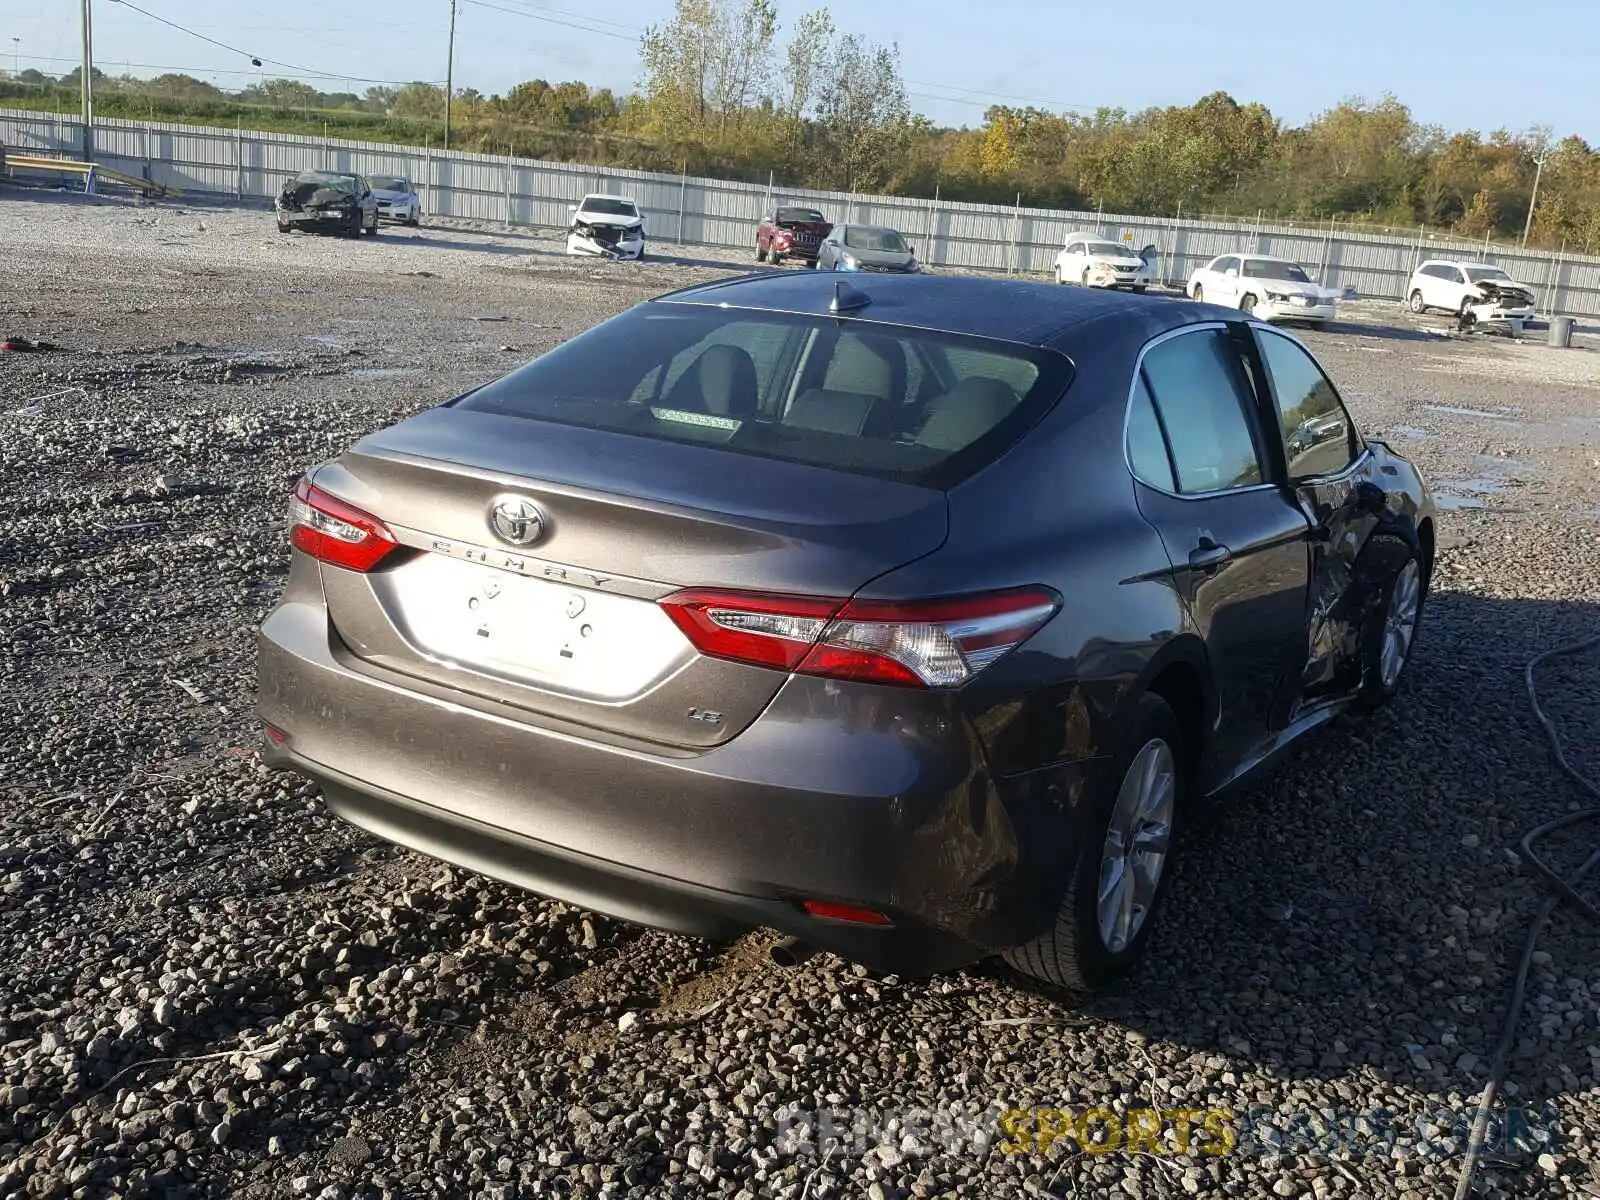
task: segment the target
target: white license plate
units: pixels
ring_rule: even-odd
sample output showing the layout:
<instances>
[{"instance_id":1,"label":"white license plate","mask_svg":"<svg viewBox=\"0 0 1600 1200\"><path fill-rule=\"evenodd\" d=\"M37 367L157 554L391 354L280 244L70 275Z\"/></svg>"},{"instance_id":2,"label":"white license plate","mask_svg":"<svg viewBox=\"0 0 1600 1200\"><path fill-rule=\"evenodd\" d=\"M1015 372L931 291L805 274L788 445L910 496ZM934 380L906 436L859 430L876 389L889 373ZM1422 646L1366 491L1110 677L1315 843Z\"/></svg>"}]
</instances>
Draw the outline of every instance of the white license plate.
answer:
<instances>
[{"instance_id":1,"label":"white license plate","mask_svg":"<svg viewBox=\"0 0 1600 1200\"><path fill-rule=\"evenodd\" d=\"M636 695L693 655L692 647L655 603L521 575L437 554L427 554L395 570L383 584L390 612L398 616L406 634L424 653L513 680L601 699L619 699Z\"/></svg>"}]
</instances>

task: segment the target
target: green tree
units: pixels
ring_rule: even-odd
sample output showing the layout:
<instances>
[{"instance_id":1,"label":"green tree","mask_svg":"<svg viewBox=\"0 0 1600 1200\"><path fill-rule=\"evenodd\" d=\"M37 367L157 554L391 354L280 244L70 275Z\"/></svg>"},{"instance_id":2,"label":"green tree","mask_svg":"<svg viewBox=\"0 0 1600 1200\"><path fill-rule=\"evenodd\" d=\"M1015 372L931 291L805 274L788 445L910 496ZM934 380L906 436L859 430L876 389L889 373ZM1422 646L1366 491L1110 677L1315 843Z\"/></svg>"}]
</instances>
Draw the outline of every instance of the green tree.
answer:
<instances>
[{"instance_id":1,"label":"green tree","mask_svg":"<svg viewBox=\"0 0 1600 1200\"><path fill-rule=\"evenodd\" d=\"M898 47L872 44L852 33L842 37L818 89L817 124L822 155L818 166L824 180L851 192L876 188L890 178L909 139L911 125L908 98L900 71Z\"/></svg>"}]
</instances>

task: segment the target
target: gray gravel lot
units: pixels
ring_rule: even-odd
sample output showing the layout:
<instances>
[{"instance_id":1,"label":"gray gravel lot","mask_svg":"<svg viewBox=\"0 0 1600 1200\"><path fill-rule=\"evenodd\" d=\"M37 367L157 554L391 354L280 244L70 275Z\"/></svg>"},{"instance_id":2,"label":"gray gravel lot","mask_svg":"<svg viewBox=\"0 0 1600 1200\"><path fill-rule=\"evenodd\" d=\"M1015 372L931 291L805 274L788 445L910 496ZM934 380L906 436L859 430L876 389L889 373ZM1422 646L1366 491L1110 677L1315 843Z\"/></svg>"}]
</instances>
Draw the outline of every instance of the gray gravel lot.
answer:
<instances>
[{"instance_id":1,"label":"gray gravel lot","mask_svg":"<svg viewBox=\"0 0 1600 1200\"><path fill-rule=\"evenodd\" d=\"M1412 320L1389 305L1356 305L1344 326L1305 335L1341 383L1358 423L1416 458L1445 504L1435 590L1405 694L1371 722L1339 721L1268 777L1194 825L1149 966L1120 994L1090 1002L1044 992L994 965L912 983L819 957L787 974L766 962L761 934L726 948L633 929L386 847L326 814L312 788L266 773L253 756L253 634L286 573L285 504L296 473L384 423L481 383L648 295L745 266L699 250L639 265L568 261L555 238L468 227L385 232L376 242L278 235L266 214L0 193L0 334L52 340L63 351L0 357L0 962L0 1196L493 1197L1315 1196L1447 1195L1504 1010L1511 965L1541 894L1512 851L1521 829L1578 803L1559 782L1522 693L1522 664L1539 650L1600 631L1600 342L1563 352ZM1486 1196L1600 1196L1600 934L1558 913L1536 965L1506 1094L1534 1126L1499 1148L1481 1175ZM933 1114L1029 1107L1232 1110L1245 1142L1220 1156L1167 1135L1156 1152L1087 1154L1066 1138L1043 1153L1004 1153L994 1129L945 1138ZM1600 773L1600 655L1549 666L1542 680L1576 763ZM794 1112L895 1109L903 1122L872 1140L810 1150ZM1342 1125L1348 1144L1272 1141L1272 1128L1311 1131ZM1552 856L1572 866L1595 844L1593 827L1559 839Z\"/></svg>"}]
</instances>

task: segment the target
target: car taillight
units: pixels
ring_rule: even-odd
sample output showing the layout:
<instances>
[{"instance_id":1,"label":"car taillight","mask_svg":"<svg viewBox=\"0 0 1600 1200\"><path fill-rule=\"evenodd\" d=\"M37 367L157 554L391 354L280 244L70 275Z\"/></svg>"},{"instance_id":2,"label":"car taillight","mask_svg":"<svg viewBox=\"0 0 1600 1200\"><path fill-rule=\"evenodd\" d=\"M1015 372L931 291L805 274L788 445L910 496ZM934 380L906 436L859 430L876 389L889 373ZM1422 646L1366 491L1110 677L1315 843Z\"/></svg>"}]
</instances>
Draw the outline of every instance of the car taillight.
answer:
<instances>
[{"instance_id":1,"label":"car taillight","mask_svg":"<svg viewBox=\"0 0 1600 1200\"><path fill-rule=\"evenodd\" d=\"M291 507L291 541L294 547L321 561L359 572L368 572L400 548L400 544L377 518L330 495L302 478L297 485Z\"/></svg>"},{"instance_id":2,"label":"car taillight","mask_svg":"<svg viewBox=\"0 0 1600 1200\"><path fill-rule=\"evenodd\" d=\"M701 654L816 676L916 687L957 687L1035 634L1060 608L1059 596L1046 589L1029 587L985 594L925 601L844 600L767 594L695 590L679 592L659 602Z\"/></svg>"}]
</instances>

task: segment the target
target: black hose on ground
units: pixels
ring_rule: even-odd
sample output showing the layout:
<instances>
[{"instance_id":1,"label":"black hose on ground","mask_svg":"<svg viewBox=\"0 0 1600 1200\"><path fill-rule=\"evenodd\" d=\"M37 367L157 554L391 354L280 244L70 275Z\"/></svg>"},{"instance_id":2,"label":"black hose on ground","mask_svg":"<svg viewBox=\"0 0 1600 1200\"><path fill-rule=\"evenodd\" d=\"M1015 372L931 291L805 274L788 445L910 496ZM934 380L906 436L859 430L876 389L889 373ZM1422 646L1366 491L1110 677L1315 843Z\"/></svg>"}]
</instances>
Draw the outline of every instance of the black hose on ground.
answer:
<instances>
[{"instance_id":1,"label":"black hose on ground","mask_svg":"<svg viewBox=\"0 0 1600 1200\"><path fill-rule=\"evenodd\" d=\"M1600 925L1600 910L1575 889L1600 862L1600 847L1568 878L1564 878L1535 853L1532 844L1550 833L1586 821L1600 819L1600 806L1564 815L1527 830L1519 844L1519 854L1552 893L1539 908L1530 927L1516 975L1505 1023L1492 1061L1489 1078L1480 1101L1453 1200L1467 1200L1476 1164L1481 1156L1494 1101L1502 1082L1524 1005L1527 981L1537 943L1551 915L1564 901L1596 925ZM1525 682L1531 707L1544 732L1560 770L1581 790L1600 802L1600 785L1572 766L1565 756L1560 736L1539 702L1535 671L1548 659L1579 654L1600 644L1600 635L1537 655L1525 667Z\"/></svg>"}]
</instances>

